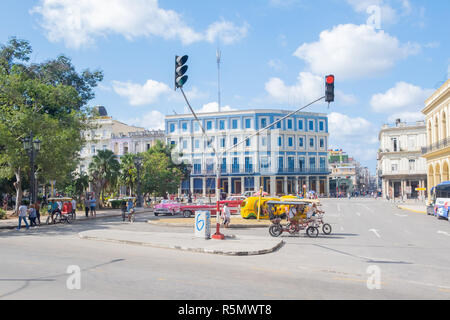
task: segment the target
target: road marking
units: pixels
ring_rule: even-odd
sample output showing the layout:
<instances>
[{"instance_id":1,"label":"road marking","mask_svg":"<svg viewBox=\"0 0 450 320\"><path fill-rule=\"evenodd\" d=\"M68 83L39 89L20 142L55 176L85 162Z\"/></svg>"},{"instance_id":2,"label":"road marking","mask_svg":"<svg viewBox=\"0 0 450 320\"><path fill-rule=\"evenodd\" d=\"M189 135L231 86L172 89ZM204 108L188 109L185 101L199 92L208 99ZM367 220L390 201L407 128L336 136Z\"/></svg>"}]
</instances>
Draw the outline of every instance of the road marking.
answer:
<instances>
[{"instance_id":1,"label":"road marking","mask_svg":"<svg viewBox=\"0 0 450 320\"><path fill-rule=\"evenodd\" d=\"M405 215L395 214L396 216L401 217L408 217L408 215Z\"/></svg>"},{"instance_id":2,"label":"road marking","mask_svg":"<svg viewBox=\"0 0 450 320\"><path fill-rule=\"evenodd\" d=\"M361 215L361 213L360 212L356 212L356 215L360 217Z\"/></svg>"},{"instance_id":3,"label":"road marking","mask_svg":"<svg viewBox=\"0 0 450 320\"><path fill-rule=\"evenodd\" d=\"M450 236L450 234L446 232L442 231L438 231L437 233L439 234L443 234L447 236Z\"/></svg>"},{"instance_id":4,"label":"road marking","mask_svg":"<svg viewBox=\"0 0 450 320\"><path fill-rule=\"evenodd\" d=\"M338 213L339 212L341 212L341 209L339 204L337 204Z\"/></svg>"},{"instance_id":5,"label":"road marking","mask_svg":"<svg viewBox=\"0 0 450 320\"><path fill-rule=\"evenodd\" d=\"M370 229L369 231L374 233L378 238L382 238L381 237L378 232L378 230L374 229Z\"/></svg>"}]
</instances>

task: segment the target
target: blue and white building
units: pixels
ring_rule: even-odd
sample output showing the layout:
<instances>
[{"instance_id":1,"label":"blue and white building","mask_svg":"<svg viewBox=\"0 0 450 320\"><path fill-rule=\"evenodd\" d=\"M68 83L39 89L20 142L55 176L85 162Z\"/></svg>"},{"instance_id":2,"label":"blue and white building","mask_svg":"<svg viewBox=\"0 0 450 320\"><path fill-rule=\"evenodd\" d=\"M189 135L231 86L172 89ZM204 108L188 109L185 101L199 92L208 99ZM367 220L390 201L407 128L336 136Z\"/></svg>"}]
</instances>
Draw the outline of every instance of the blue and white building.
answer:
<instances>
[{"instance_id":1,"label":"blue and white building","mask_svg":"<svg viewBox=\"0 0 450 320\"><path fill-rule=\"evenodd\" d=\"M259 135L253 137L225 154L219 159L221 172L220 188L228 194L241 194L246 191L257 191L261 187L271 195L290 194L301 192L303 188L325 195L329 193L328 176L330 172L328 164L328 119L326 114L318 113L298 113L293 116L285 119ZM262 109L258 110L234 111L215 113L204 113L198 115L208 137L204 137L198 124L192 115L172 115L166 117L165 123L167 143L176 145L176 149L183 154L182 160L192 165L190 179L182 182L180 193L190 192L204 196L209 193L215 193L216 157L214 149L220 154L229 148L265 127L289 114L292 111Z\"/></svg>"}]
</instances>

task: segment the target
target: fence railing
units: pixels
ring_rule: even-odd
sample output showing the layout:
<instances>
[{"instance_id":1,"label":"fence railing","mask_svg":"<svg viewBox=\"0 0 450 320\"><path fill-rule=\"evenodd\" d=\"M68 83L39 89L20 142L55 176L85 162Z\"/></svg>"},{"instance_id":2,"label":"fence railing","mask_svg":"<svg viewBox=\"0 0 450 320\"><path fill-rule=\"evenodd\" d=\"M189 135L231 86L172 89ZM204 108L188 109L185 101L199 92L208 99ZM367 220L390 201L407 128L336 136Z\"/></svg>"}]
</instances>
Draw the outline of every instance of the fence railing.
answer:
<instances>
[{"instance_id":1,"label":"fence railing","mask_svg":"<svg viewBox=\"0 0 450 320\"><path fill-rule=\"evenodd\" d=\"M442 149L446 147L450 146L450 138L445 138L435 143L422 148L422 154L425 154Z\"/></svg>"}]
</instances>

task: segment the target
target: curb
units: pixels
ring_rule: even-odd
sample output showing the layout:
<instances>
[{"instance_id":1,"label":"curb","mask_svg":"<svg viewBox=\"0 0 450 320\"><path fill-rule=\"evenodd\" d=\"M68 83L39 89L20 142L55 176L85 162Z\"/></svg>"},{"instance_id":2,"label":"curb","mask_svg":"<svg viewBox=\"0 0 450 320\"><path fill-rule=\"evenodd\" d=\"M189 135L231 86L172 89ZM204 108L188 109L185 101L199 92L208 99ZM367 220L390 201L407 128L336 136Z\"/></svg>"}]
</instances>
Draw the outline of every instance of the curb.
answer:
<instances>
[{"instance_id":1,"label":"curb","mask_svg":"<svg viewBox=\"0 0 450 320\"><path fill-rule=\"evenodd\" d=\"M192 248L174 245L165 245L159 244L145 243L137 241L125 240L103 239L96 237L89 236L85 236L79 233L78 235L80 239L116 243L132 245L137 245L146 247L150 247L162 249L170 249L184 251L210 254L230 256L244 256L259 255L268 254L276 251L282 247L286 243L282 240L276 245L269 249L265 249L253 251L237 251L215 250L208 249L202 248ZM235 238L235 236L227 236L227 238Z\"/></svg>"},{"instance_id":2,"label":"curb","mask_svg":"<svg viewBox=\"0 0 450 320\"><path fill-rule=\"evenodd\" d=\"M182 227L189 228L194 227L194 224L173 223L159 222L156 220L148 220L147 223L153 225L163 226L176 227ZM235 224L231 224L228 229L236 229L257 228L268 228L269 226L270 225L265 225L257 224L259 225L254 224L246 225ZM210 227L216 227L216 223L212 223ZM222 224L221 227L222 229Z\"/></svg>"},{"instance_id":3,"label":"curb","mask_svg":"<svg viewBox=\"0 0 450 320\"><path fill-rule=\"evenodd\" d=\"M427 212L426 211L422 211L416 210L409 208L399 205L398 204L397 208L403 210L405 210L416 213L427 214Z\"/></svg>"}]
</instances>

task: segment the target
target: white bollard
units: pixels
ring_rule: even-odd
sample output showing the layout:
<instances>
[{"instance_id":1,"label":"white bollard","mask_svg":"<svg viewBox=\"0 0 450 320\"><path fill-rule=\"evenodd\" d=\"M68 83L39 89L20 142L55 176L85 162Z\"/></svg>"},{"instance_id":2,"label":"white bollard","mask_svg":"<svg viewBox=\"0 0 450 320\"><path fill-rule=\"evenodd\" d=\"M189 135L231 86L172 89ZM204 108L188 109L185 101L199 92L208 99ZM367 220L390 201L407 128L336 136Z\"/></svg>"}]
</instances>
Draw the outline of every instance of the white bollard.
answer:
<instances>
[{"instance_id":1,"label":"white bollard","mask_svg":"<svg viewBox=\"0 0 450 320\"><path fill-rule=\"evenodd\" d=\"M210 239L211 235L210 220L211 215L209 211L197 211L195 215L195 237L205 239Z\"/></svg>"}]
</instances>

